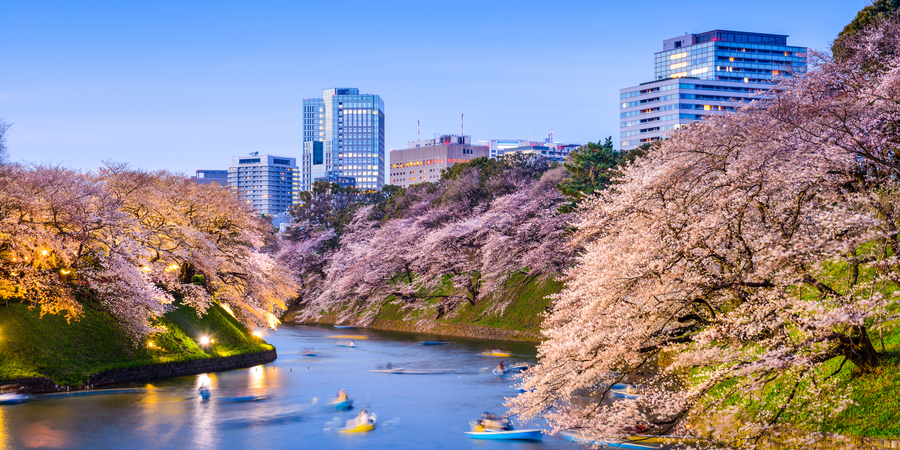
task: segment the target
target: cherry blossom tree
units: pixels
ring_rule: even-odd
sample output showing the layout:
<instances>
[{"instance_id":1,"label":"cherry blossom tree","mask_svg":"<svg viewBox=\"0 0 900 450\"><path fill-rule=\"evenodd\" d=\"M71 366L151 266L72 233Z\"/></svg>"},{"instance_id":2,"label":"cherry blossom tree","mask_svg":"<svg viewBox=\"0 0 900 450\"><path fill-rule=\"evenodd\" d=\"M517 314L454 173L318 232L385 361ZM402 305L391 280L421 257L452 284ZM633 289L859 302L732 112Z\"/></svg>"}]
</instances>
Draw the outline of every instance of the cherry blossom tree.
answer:
<instances>
[{"instance_id":1,"label":"cherry blossom tree","mask_svg":"<svg viewBox=\"0 0 900 450\"><path fill-rule=\"evenodd\" d=\"M425 314L414 314L423 325L434 319L453 314L462 303L476 304L499 290L517 282L522 284L559 275L573 260L576 250L568 245L568 216L556 210L564 199L555 186L564 178L564 168L550 169L545 159L518 157L495 161L476 159L470 166L458 165L439 183L414 186L384 202L359 210L341 240L339 249L328 258L322 290L304 305L303 313L310 317L340 310L343 318L372 320L389 304L420 310ZM509 301L499 301L494 306L502 311Z\"/></svg>"},{"instance_id":2,"label":"cherry blossom tree","mask_svg":"<svg viewBox=\"0 0 900 450\"><path fill-rule=\"evenodd\" d=\"M65 313L69 319L77 319L84 305L109 311L136 341L157 330L153 320L165 313L177 295L202 314L213 300L224 304L246 323L276 325L276 316L297 290L294 276L276 263L263 249L274 231L230 191L214 186L198 185L166 172L150 173L111 163L97 172L80 172L54 166L29 166L14 164L0 167L0 296L41 307L41 313Z\"/></svg>"},{"instance_id":3,"label":"cherry blossom tree","mask_svg":"<svg viewBox=\"0 0 900 450\"><path fill-rule=\"evenodd\" d=\"M887 23L843 44L857 53L839 63L820 55L815 69L805 76L784 81L771 100L755 102L727 116L711 117L678 132L633 165L624 168L618 182L584 204L579 213L575 243L586 249L577 266L567 272L566 289L554 298L553 310L544 322L546 339L539 347L540 363L522 380L526 392L509 401L510 408L524 419L543 418L556 430L573 429L586 438L614 441L637 430L661 434L699 434L711 444L755 448L769 436L784 440L814 438L778 433L785 419L808 429L842 411L848 396L835 374L849 366L865 372L879 365L879 354L872 340L875 331L895 320L896 253L895 164L898 60L879 51L886 46L896 48L897 24ZM637 398L609 403L610 387L623 381L640 382Z\"/></svg>"}]
</instances>

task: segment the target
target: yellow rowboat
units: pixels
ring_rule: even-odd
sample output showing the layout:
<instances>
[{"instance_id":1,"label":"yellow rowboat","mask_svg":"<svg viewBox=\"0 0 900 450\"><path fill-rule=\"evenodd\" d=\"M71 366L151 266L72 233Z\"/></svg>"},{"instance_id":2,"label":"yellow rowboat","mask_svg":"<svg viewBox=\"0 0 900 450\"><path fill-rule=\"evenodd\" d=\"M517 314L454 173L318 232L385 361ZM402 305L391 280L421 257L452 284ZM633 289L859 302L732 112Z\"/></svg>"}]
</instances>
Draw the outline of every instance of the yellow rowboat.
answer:
<instances>
[{"instance_id":1,"label":"yellow rowboat","mask_svg":"<svg viewBox=\"0 0 900 450\"><path fill-rule=\"evenodd\" d=\"M506 357L510 357L512 353L506 353L494 351L487 351L480 354L487 356Z\"/></svg>"},{"instance_id":2,"label":"yellow rowboat","mask_svg":"<svg viewBox=\"0 0 900 450\"><path fill-rule=\"evenodd\" d=\"M375 428L376 419L376 415L373 413L368 415L370 418L368 423L363 424L359 424L353 427L345 428L339 430L339 433L348 434L364 433L371 431Z\"/></svg>"},{"instance_id":3,"label":"yellow rowboat","mask_svg":"<svg viewBox=\"0 0 900 450\"><path fill-rule=\"evenodd\" d=\"M369 336L361 335L332 335L327 337L330 337L328 338L343 339L366 340L367 340Z\"/></svg>"}]
</instances>

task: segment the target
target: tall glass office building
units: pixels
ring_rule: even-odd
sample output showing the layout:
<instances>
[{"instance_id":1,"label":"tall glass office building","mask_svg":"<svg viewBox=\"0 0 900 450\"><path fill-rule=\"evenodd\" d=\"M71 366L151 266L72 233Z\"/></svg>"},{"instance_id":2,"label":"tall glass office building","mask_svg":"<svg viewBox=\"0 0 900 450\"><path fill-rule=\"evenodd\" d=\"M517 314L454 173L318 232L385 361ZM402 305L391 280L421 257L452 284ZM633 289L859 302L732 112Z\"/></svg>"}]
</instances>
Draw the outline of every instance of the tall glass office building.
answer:
<instances>
[{"instance_id":1,"label":"tall glass office building","mask_svg":"<svg viewBox=\"0 0 900 450\"><path fill-rule=\"evenodd\" d=\"M621 149L628 150L664 137L671 130L698 120L709 114L716 114L733 109L738 103L762 96L773 87L779 77L801 74L806 71L806 47L787 46L787 35L714 30L705 33L691 34L664 40L662 51L655 54L655 81L620 90L620 125Z\"/></svg>"},{"instance_id":2,"label":"tall glass office building","mask_svg":"<svg viewBox=\"0 0 900 450\"><path fill-rule=\"evenodd\" d=\"M340 177L351 177L356 179L356 187L362 190L380 190L385 183L384 167L385 163L384 103L378 95L360 94L357 88L334 88L323 90L323 98L308 98L303 100L303 150L299 177L294 181L300 190L311 190L311 185L317 178Z\"/></svg>"}]
</instances>

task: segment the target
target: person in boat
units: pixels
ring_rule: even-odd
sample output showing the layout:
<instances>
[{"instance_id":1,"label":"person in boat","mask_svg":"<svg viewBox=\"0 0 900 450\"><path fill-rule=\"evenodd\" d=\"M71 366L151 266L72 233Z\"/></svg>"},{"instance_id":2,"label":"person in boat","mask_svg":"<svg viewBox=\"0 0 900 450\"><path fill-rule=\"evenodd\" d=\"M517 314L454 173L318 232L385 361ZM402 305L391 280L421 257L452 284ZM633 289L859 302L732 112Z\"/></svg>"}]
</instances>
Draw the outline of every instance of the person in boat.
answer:
<instances>
[{"instance_id":1,"label":"person in boat","mask_svg":"<svg viewBox=\"0 0 900 450\"><path fill-rule=\"evenodd\" d=\"M501 374L505 373L505 369L504 364L505 366L505 361L501 361L498 365L497 367L497 371Z\"/></svg>"},{"instance_id":2,"label":"person in boat","mask_svg":"<svg viewBox=\"0 0 900 450\"><path fill-rule=\"evenodd\" d=\"M498 431L507 430L511 429L508 419L499 417L494 414L488 412L484 412L482 418L477 422L480 426L487 430L493 430Z\"/></svg>"},{"instance_id":3,"label":"person in boat","mask_svg":"<svg viewBox=\"0 0 900 450\"><path fill-rule=\"evenodd\" d=\"M337 399L336 397L335 403L338 403L343 402L348 400L348 396L345 390L341 389L340 389L337 394Z\"/></svg>"},{"instance_id":4,"label":"person in boat","mask_svg":"<svg viewBox=\"0 0 900 450\"><path fill-rule=\"evenodd\" d=\"M357 426L364 425L370 423L370 417L368 409L362 409L358 414L356 418L350 419L346 422L346 428L353 428Z\"/></svg>"}]
</instances>

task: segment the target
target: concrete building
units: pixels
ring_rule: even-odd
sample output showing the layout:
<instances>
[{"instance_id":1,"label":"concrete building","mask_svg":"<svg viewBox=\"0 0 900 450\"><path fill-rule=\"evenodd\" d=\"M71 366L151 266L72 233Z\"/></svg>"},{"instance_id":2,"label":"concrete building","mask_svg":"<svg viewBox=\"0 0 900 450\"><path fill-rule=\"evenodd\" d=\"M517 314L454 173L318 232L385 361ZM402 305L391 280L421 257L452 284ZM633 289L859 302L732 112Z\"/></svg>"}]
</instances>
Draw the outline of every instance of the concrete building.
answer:
<instances>
[{"instance_id":1,"label":"concrete building","mask_svg":"<svg viewBox=\"0 0 900 450\"><path fill-rule=\"evenodd\" d=\"M471 136L444 135L431 139L408 142L408 149L390 151L390 183L398 186L405 187L424 182L434 182L440 179L441 171L457 163L470 161L475 158L489 156L488 146L471 145Z\"/></svg>"},{"instance_id":2,"label":"concrete building","mask_svg":"<svg viewBox=\"0 0 900 450\"><path fill-rule=\"evenodd\" d=\"M287 211L293 203L293 184L295 175L298 170L295 158L282 157L255 152L245 157L234 156L228 171L228 183L229 187L236 190L258 213L273 216Z\"/></svg>"},{"instance_id":3,"label":"concrete building","mask_svg":"<svg viewBox=\"0 0 900 450\"><path fill-rule=\"evenodd\" d=\"M480 140L479 143L489 148L489 154L491 158L494 158L513 153L538 154L546 157L552 160L561 162L575 149L579 147L579 144L568 144L553 142L552 134L542 141L497 139Z\"/></svg>"},{"instance_id":4,"label":"concrete building","mask_svg":"<svg viewBox=\"0 0 900 450\"><path fill-rule=\"evenodd\" d=\"M303 100L303 150L297 187L302 190L309 190L312 183L317 179L331 176L355 178L356 187L363 190L380 190L385 182L385 154L384 103L378 95L360 94L357 88L333 88L323 90L323 98L308 98Z\"/></svg>"},{"instance_id":5,"label":"concrete building","mask_svg":"<svg viewBox=\"0 0 900 450\"><path fill-rule=\"evenodd\" d=\"M620 148L625 151L662 138L671 130L702 119L708 115L733 110L739 103L763 96L773 87L779 77L805 73L807 65L804 47L787 46L787 35L714 30L699 34L688 34L663 41L663 51L655 53L655 80L620 90Z\"/></svg>"},{"instance_id":6,"label":"concrete building","mask_svg":"<svg viewBox=\"0 0 900 450\"><path fill-rule=\"evenodd\" d=\"M228 170L215 170L197 169L195 175L189 179L197 184L209 184L216 183L224 187L228 186Z\"/></svg>"}]
</instances>

